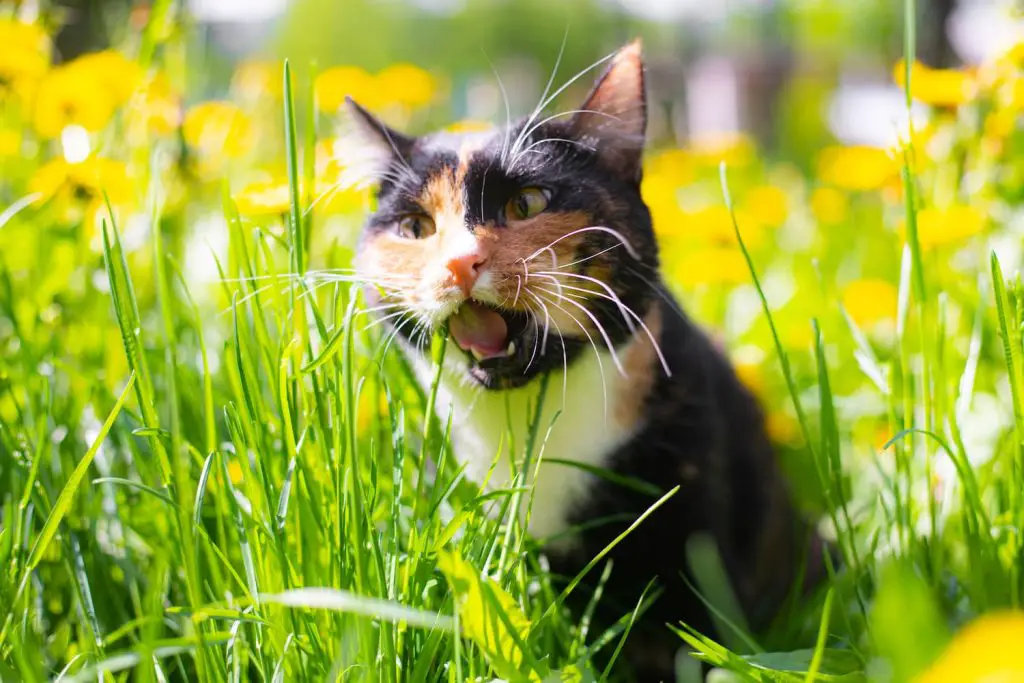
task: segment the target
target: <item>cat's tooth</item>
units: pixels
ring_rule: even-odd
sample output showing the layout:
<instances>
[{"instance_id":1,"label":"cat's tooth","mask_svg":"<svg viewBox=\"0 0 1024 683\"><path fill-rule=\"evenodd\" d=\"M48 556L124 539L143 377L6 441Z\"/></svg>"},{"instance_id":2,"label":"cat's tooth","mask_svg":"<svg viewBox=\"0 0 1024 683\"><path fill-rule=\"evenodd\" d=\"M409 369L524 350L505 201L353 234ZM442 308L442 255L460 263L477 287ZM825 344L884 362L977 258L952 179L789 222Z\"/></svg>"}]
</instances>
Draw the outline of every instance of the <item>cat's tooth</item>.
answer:
<instances>
[{"instance_id":1,"label":"cat's tooth","mask_svg":"<svg viewBox=\"0 0 1024 683\"><path fill-rule=\"evenodd\" d=\"M474 347L470 350L471 354L478 362L484 359L484 356Z\"/></svg>"},{"instance_id":2,"label":"cat's tooth","mask_svg":"<svg viewBox=\"0 0 1024 683\"><path fill-rule=\"evenodd\" d=\"M510 341L507 347L505 352L506 356L510 356L514 355L516 348L515 341Z\"/></svg>"}]
</instances>

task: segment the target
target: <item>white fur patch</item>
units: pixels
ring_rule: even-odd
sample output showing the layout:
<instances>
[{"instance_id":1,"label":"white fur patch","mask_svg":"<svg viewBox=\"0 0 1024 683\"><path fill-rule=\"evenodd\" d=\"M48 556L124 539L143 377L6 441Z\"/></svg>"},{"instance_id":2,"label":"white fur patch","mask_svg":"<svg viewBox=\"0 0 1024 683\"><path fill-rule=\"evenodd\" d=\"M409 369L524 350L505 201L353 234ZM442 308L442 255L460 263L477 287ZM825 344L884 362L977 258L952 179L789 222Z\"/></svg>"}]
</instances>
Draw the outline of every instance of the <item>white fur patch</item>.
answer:
<instances>
[{"instance_id":1,"label":"white fur patch","mask_svg":"<svg viewBox=\"0 0 1024 683\"><path fill-rule=\"evenodd\" d=\"M435 408L443 424L452 410L452 439L455 457L465 466L466 475L479 485L483 482L501 448L501 457L488 484L489 491L511 486L507 431L511 426L515 450L516 470L520 469L541 383L539 377L523 388L486 391L466 376L467 361L463 352L450 340ZM568 373L554 372L550 378L533 457L534 465L543 443L543 458L558 458L606 469L608 457L633 434L636 425L623 425L615 418L617 401L623 400L620 378L607 351L599 356L588 350L570 366ZM593 487L595 475L573 466L542 462L535 484L528 532L537 539L544 539L565 531L570 525L568 517ZM406 348L420 383L428 390L435 373L428 356ZM555 544L563 547L573 541L563 535ZM524 519L527 506L525 502L521 507ZM620 350L620 356L626 352L628 344ZM544 438L549 426L551 430L545 443Z\"/></svg>"}]
</instances>

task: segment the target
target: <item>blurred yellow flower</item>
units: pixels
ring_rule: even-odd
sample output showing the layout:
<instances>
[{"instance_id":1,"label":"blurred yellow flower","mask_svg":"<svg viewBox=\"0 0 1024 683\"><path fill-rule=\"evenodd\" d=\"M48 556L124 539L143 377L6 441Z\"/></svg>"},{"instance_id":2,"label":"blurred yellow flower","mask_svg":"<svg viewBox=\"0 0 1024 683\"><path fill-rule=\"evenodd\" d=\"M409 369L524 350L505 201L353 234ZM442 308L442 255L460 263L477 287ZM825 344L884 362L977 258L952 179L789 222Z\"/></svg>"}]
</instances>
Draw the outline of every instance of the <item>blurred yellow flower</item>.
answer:
<instances>
[{"instance_id":1,"label":"blurred yellow flower","mask_svg":"<svg viewBox=\"0 0 1024 683\"><path fill-rule=\"evenodd\" d=\"M969 205L953 205L942 209L931 207L921 209L917 215L918 239L922 249L933 249L961 242L968 238L978 234L984 230L986 219L981 210ZM901 232L905 237L905 225L901 225Z\"/></svg>"},{"instance_id":2,"label":"blurred yellow flower","mask_svg":"<svg viewBox=\"0 0 1024 683\"><path fill-rule=\"evenodd\" d=\"M771 185L761 185L752 188L746 193L740 205L748 213L753 216L763 224L774 227L781 225L785 220L788 214L788 198L782 189Z\"/></svg>"},{"instance_id":3,"label":"blurred yellow flower","mask_svg":"<svg viewBox=\"0 0 1024 683\"><path fill-rule=\"evenodd\" d=\"M941 107L955 107L968 101L973 97L975 89L973 79L964 71L943 69L933 69L919 62L915 62L911 67L911 94L913 98L924 103ZM906 61L900 60L894 68L893 74L895 82L902 88L906 88Z\"/></svg>"},{"instance_id":4,"label":"blurred yellow flower","mask_svg":"<svg viewBox=\"0 0 1024 683\"><path fill-rule=\"evenodd\" d=\"M738 248L720 247L713 246L684 251L676 260L673 270L677 281L684 286L709 285L733 285L748 281L750 274L745 260Z\"/></svg>"},{"instance_id":5,"label":"blurred yellow flower","mask_svg":"<svg viewBox=\"0 0 1024 683\"><path fill-rule=\"evenodd\" d=\"M132 97L130 105L125 112L130 126L135 127L142 133L153 133L159 135L165 135L177 129L182 119L181 103L179 97L172 87L165 73L159 71L145 79Z\"/></svg>"},{"instance_id":6,"label":"blurred yellow flower","mask_svg":"<svg viewBox=\"0 0 1024 683\"><path fill-rule=\"evenodd\" d=\"M350 66L338 66L324 71L317 76L314 86L314 91L318 107L323 111L330 113L336 112L344 102L347 95L351 97L368 109L377 109L381 101L377 94L377 85L373 77L362 68Z\"/></svg>"},{"instance_id":7,"label":"blurred yellow flower","mask_svg":"<svg viewBox=\"0 0 1024 683\"><path fill-rule=\"evenodd\" d=\"M734 366L737 375L740 380L755 396L764 397L766 393L767 384L765 379L763 370L760 364L747 362L737 362Z\"/></svg>"},{"instance_id":8,"label":"blurred yellow flower","mask_svg":"<svg viewBox=\"0 0 1024 683\"><path fill-rule=\"evenodd\" d=\"M235 197L236 205L240 214L248 216L258 216L281 215L289 212L291 199L289 182L285 179L276 179L251 183L238 192Z\"/></svg>"},{"instance_id":9,"label":"blurred yellow flower","mask_svg":"<svg viewBox=\"0 0 1024 683\"><path fill-rule=\"evenodd\" d=\"M183 125L183 135L187 143L204 155L214 159L221 157L228 158L236 158L246 153L253 145L252 124L246 113L234 104L221 101L211 101L198 104L186 113Z\"/></svg>"},{"instance_id":10,"label":"blurred yellow flower","mask_svg":"<svg viewBox=\"0 0 1024 683\"><path fill-rule=\"evenodd\" d=\"M818 178L824 182L840 188L855 191L878 190L898 177L899 165L885 150L864 146L834 146L825 148L819 155L817 164Z\"/></svg>"},{"instance_id":11,"label":"blurred yellow flower","mask_svg":"<svg viewBox=\"0 0 1024 683\"><path fill-rule=\"evenodd\" d=\"M649 178L657 178L673 184L677 187L693 180L694 176L694 160L692 154L686 149L674 148L655 153L645 160L644 167L644 182Z\"/></svg>"},{"instance_id":12,"label":"blurred yellow flower","mask_svg":"<svg viewBox=\"0 0 1024 683\"><path fill-rule=\"evenodd\" d=\"M664 174L645 174L642 182L641 189L642 196L650 211L653 227L656 233L660 235L672 235L679 231L682 225L683 215L678 203L677 194L678 186Z\"/></svg>"},{"instance_id":13,"label":"blurred yellow flower","mask_svg":"<svg viewBox=\"0 0 1024 683\"><path fill-rule=\"evenodd\" d=\"M0 44L3 48L0 52L0 102L10 94L18 95L28 100L29 90L49 67L49 38L40 26L9 19L0 19Z\"/></svg>"},{"instance_id":14,"label":"blurred yellow flower","mask_svg":"<svg viewBox=\"0 0 1024 683\"><path fill-rule=\"evenodd\" d=\"M49 72L39 85L35 105L35 128L41 137L50 138L58 136L64 128L70 125L78 125L93 133L101 130L110 120L116 108L116 102L100 82L90 78L69 64L56 68Z\"/></svg>"},{"instance_id":15,"label":"blurred yellow flower","mask_svg":"<svg viewBox=\"0 0 1024 683\"><path fill-rule=\"evenodd\" d=\"M765 428L772 442L778 444L794 444L799 443L802 439L799 422L789 414L780 410L774 410L767 413L765 420Z\"/></svg>"},{"instance_id":16,"label":"blurred yellow flower","mask_svg":"<svg viewBox=\"0 0 1024 683\"><path fill-rule=\"evenodd\" d=\"M493 124L485 121L479 121L466 119L458 121L447 126L444 130L453 133L466 133L483 132L491 130L494 128Z\"/></svg>"},{"instance_id":17,"label":"blurred yellow flower","mask_svg":"<svg viewBox=\"0 0 1024 683\"><path fill-rule=\"evenodd\" d=\"M376 87L379 97L387 104L403 104L413 108L423 107L431 102L437 89L437 82L430 73L416 66L409 64L401 63L387 67L376 76Z\"/></svg>"},{"instance_id":18,"label":"blurred yellow flower","mask_svg":"<svg viewBox=\"0 0 1024 683\"><path fill-rule=\"evenodd\" d=\"M850 317L860 326L867 326L883 320L894 319L896 315L898 294L896 287L889 282L878 279L862 279L850 283L842 291L842 303Z\"/></svg>"},{"instance_id":19,"label":"blurred yellow flower","mask_svg":"<svg viewBox=\"0 0 1024 683\"><path fill-rule=\"evenodd\" d=\"M20 131L12 129L0 129L0 159L17 156L21 148L21 136Z\"/></svg>"},{"instance_id":20,"label":"blurred yellow flower","mask_svg":"<svg viewBox=\"0 0 1024 683\"><path fill-rule=\"evenodd\" d=\"M255 60L242 61L234 72L231 83L231 89L242 100L252 101L268 96L276 100L281 99L283 92L283 67L275 62Z\"/></svg>"},{"instance_id":21,"label":"blurred yellow flower","mask_svg":"<svg viewBox=\"0 0 1024 683\"><path fill-rule=\"evenodd\" d=\"M237 460L233 459L229 461L227 467L228 475L233 485L237 486L242 483L244 472L242 467Z\"/></svg>"},{"instance_id":22,"label":"blurred yellow flower","mask_svg":"<svg viewBox=\"0 0 1024 683\"><path fill-rule=\"evenodd\" d=\"M39 202L56 197L65 197L72 200L89 200L102 197L102 192L106 192L112 203L119 203L129 200L132 195L132 186L124 163L116 160L99 157L92 157L80 163L71 164L61 158L55 159L39 167L29 181L29 192L41 194Z\"/></svg>"},{"instance_id":23,"label":"blurred yellow flower","mask_svg":"<svg viewBox=\"0 0 1024 683\"><path fill-rule=\"evenodd\" d=\"M738 247L733 216L724 204L714 204L692 212L682 212L680 225L675 231L678 236L712 246ZM749 212L742 209L735 209L735 219L744 243L749 249L761 246L765 240L764 224Z\"/></svg>"},{"instance_id":24,"label":"blurred yellow flower","mask_svg":"<svg viewBox=\"0 0 1024 683\"><path fill-rule=\"evenodd\" d=\"M847 216L849 202L846 194L833 188L825 187L815 188L809 200L811 210L818 223L831 224L838 224L843 222Z\"/></svg>"},{"instance_id":25,"label":"blurred yellow flower","mask_svg":"<svg viewBox=\"0 0 1024 683\"><path fill-rule=\"evenodd\" d=\"M739 167L747 165L755 159L756 147L752 137L739 132L699 136L690 142L689 149L692 159L698 163L715 166L724 161L730 167Z\"/></svg>"},{"instance_id":26,"label":"blurred yellow flower","mask_svg":"<svg viewBox=\"0 0 1024 683\"><path fill-rule=\"evenodd\" d=\"M978 618L961 630L932 666L916 678L915 683L1024 683L1024 612L991 613Z\"/></svg>"},{"instance_id":27,"label":"blurred yellow flower","mask_svg":"<svg viewBox=\"0 0 1024 683\"><path fill-rule=\"evenodd\" d=\"M78 78L100 85L107 93L112 95L118 105L125 103L137 89L143 77L142 67L115 50L104 50L97 52L85 54L67 63L64 67L74 72Z\"/></svg>"}]
</instances>

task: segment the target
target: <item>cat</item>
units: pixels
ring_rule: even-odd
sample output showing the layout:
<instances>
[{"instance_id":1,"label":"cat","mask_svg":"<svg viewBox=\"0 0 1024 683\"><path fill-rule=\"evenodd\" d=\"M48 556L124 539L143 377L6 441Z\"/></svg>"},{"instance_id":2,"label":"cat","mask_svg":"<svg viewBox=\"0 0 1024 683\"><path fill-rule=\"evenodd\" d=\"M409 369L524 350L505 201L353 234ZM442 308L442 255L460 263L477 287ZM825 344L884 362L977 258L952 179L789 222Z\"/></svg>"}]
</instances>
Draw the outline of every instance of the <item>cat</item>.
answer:
<instances>
[{"instance_id":1,"label":"cat","mask_svg":"<svg viewBox=\"0 0 1024 683\"><path fill-rule=\"evenodd\" d=\"M680 488L608 553L614 565L600 604L605 623L631 612L652 578L661 591L632 633L631 667L638 680L674 680L674 659L682 641L664 626L682 621L707 634L715 631L707 609L689 585L685 542L698 533L713 539L741 605L753 627L763 627L777 612L799 575L807 588L821 579L821 541L794 506L755 398L742 384L724 354L682 310L659 276L659 253L649 213L640 192L647 111L641 44L636 40L612 55L582 106L566 115L534 115L501 128L463 133L441 132L415 138L392 129L351 99L346 100L350 169L376 184L377 204L360 237L355 263L375 313L395 335L422 385L429 389L434 375L428 339L447 325L447 348L435 406L442 422L451 414L453 451L469 478L482 484L496 456L520 458L541 387L547 385L538 430L545 438L527 528L542 546L555 574L571 578L673 486ZM489 477L490 488L510 486L507 459ZM622 486L622 480L646 482L647 486Z\"/></svg>"}]
</instances>

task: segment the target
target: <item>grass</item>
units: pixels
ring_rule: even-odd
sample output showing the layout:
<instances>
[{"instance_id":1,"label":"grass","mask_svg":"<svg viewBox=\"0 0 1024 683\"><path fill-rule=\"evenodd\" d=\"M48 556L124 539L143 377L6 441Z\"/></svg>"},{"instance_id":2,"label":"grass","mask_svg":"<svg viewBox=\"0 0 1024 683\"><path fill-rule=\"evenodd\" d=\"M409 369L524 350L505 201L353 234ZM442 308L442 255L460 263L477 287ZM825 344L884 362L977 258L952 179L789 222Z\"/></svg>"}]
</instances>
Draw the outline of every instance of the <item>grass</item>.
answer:
<instances>
[{"instance_id":1,"label":"grass","mask_svg":"<svg viewBox=\"0 0 1024 683\"><path fill-rule=\"evenodd\" d=\"M181 246L182 217L170 208L153 155L146 194L152 222L145 247L131 246L111 207L100 232L102 263L81 240L74 246L75 275L50 266L61 229L38 236L29 204L15 201L2 217L0 263L0 327L4 363L0 372L0 680L415 680L606 680L613 671L594 662L620 656L634 620L656 596L656 587L606 633L591 632L588 617L615 570L598 556L576 577L552 577L516 519L532 493L522 482L543 457L545 425L535 418L505 490L482 493L453 460L447 437L456 416L434 417L437 382L423 392L379 325L370 326L348 276L346 252L319 244L312 201L315 116L297 133L291 66L285 63L283 134L289 201L282 231L243 218L228 190L221 195L227 250L216 253L219 291L197 291ZM689 549L699 588L723 626L722 644L675 623L681 647L742 681L909 681L930 665L959 625L979 614L1021 606L1024 512L1024 289L983 242L962 249L974 258L956 267L921 241L920 208L967 195L965 187L943 185L947 168L967 163L980 137L963 132L964 156L925 170L913 130L902 150L901 192L906 239L897 258L898 307L891 335L864 329L842 303L832 303L841 268L833 256L855 243L839 236L800 283L802 298L828 302L799 323L812 332L805 348L786 340L792 313L774 306L773 278L794 264L753 245L731 197L732 172L723 164L717 179L753 286L747 289L763 329L749 333L779 368L770 406L797 423L783 459L809 509L822 515L843 557L819 599L788 606L767 634L748 634L717 575L714 553L697 541ZM988 442L976 438L981 399L1008 404ZM574 590L591 596L588 610L574 617L562 605ZM862 427L882 420L887 444L872 449ZM879 232L863 250L864 270L892 234ZM915 5L907 2L906 55L913 62ZM681 659L680 680L699 681L694 659ZM439 373L445 345L435 342L434 361ZM993 236L1015 234L1007 222ZM82 284L90 265L102 271ZM311 106L311 88L297 96Z\"/></svg>"}]
</instances>

